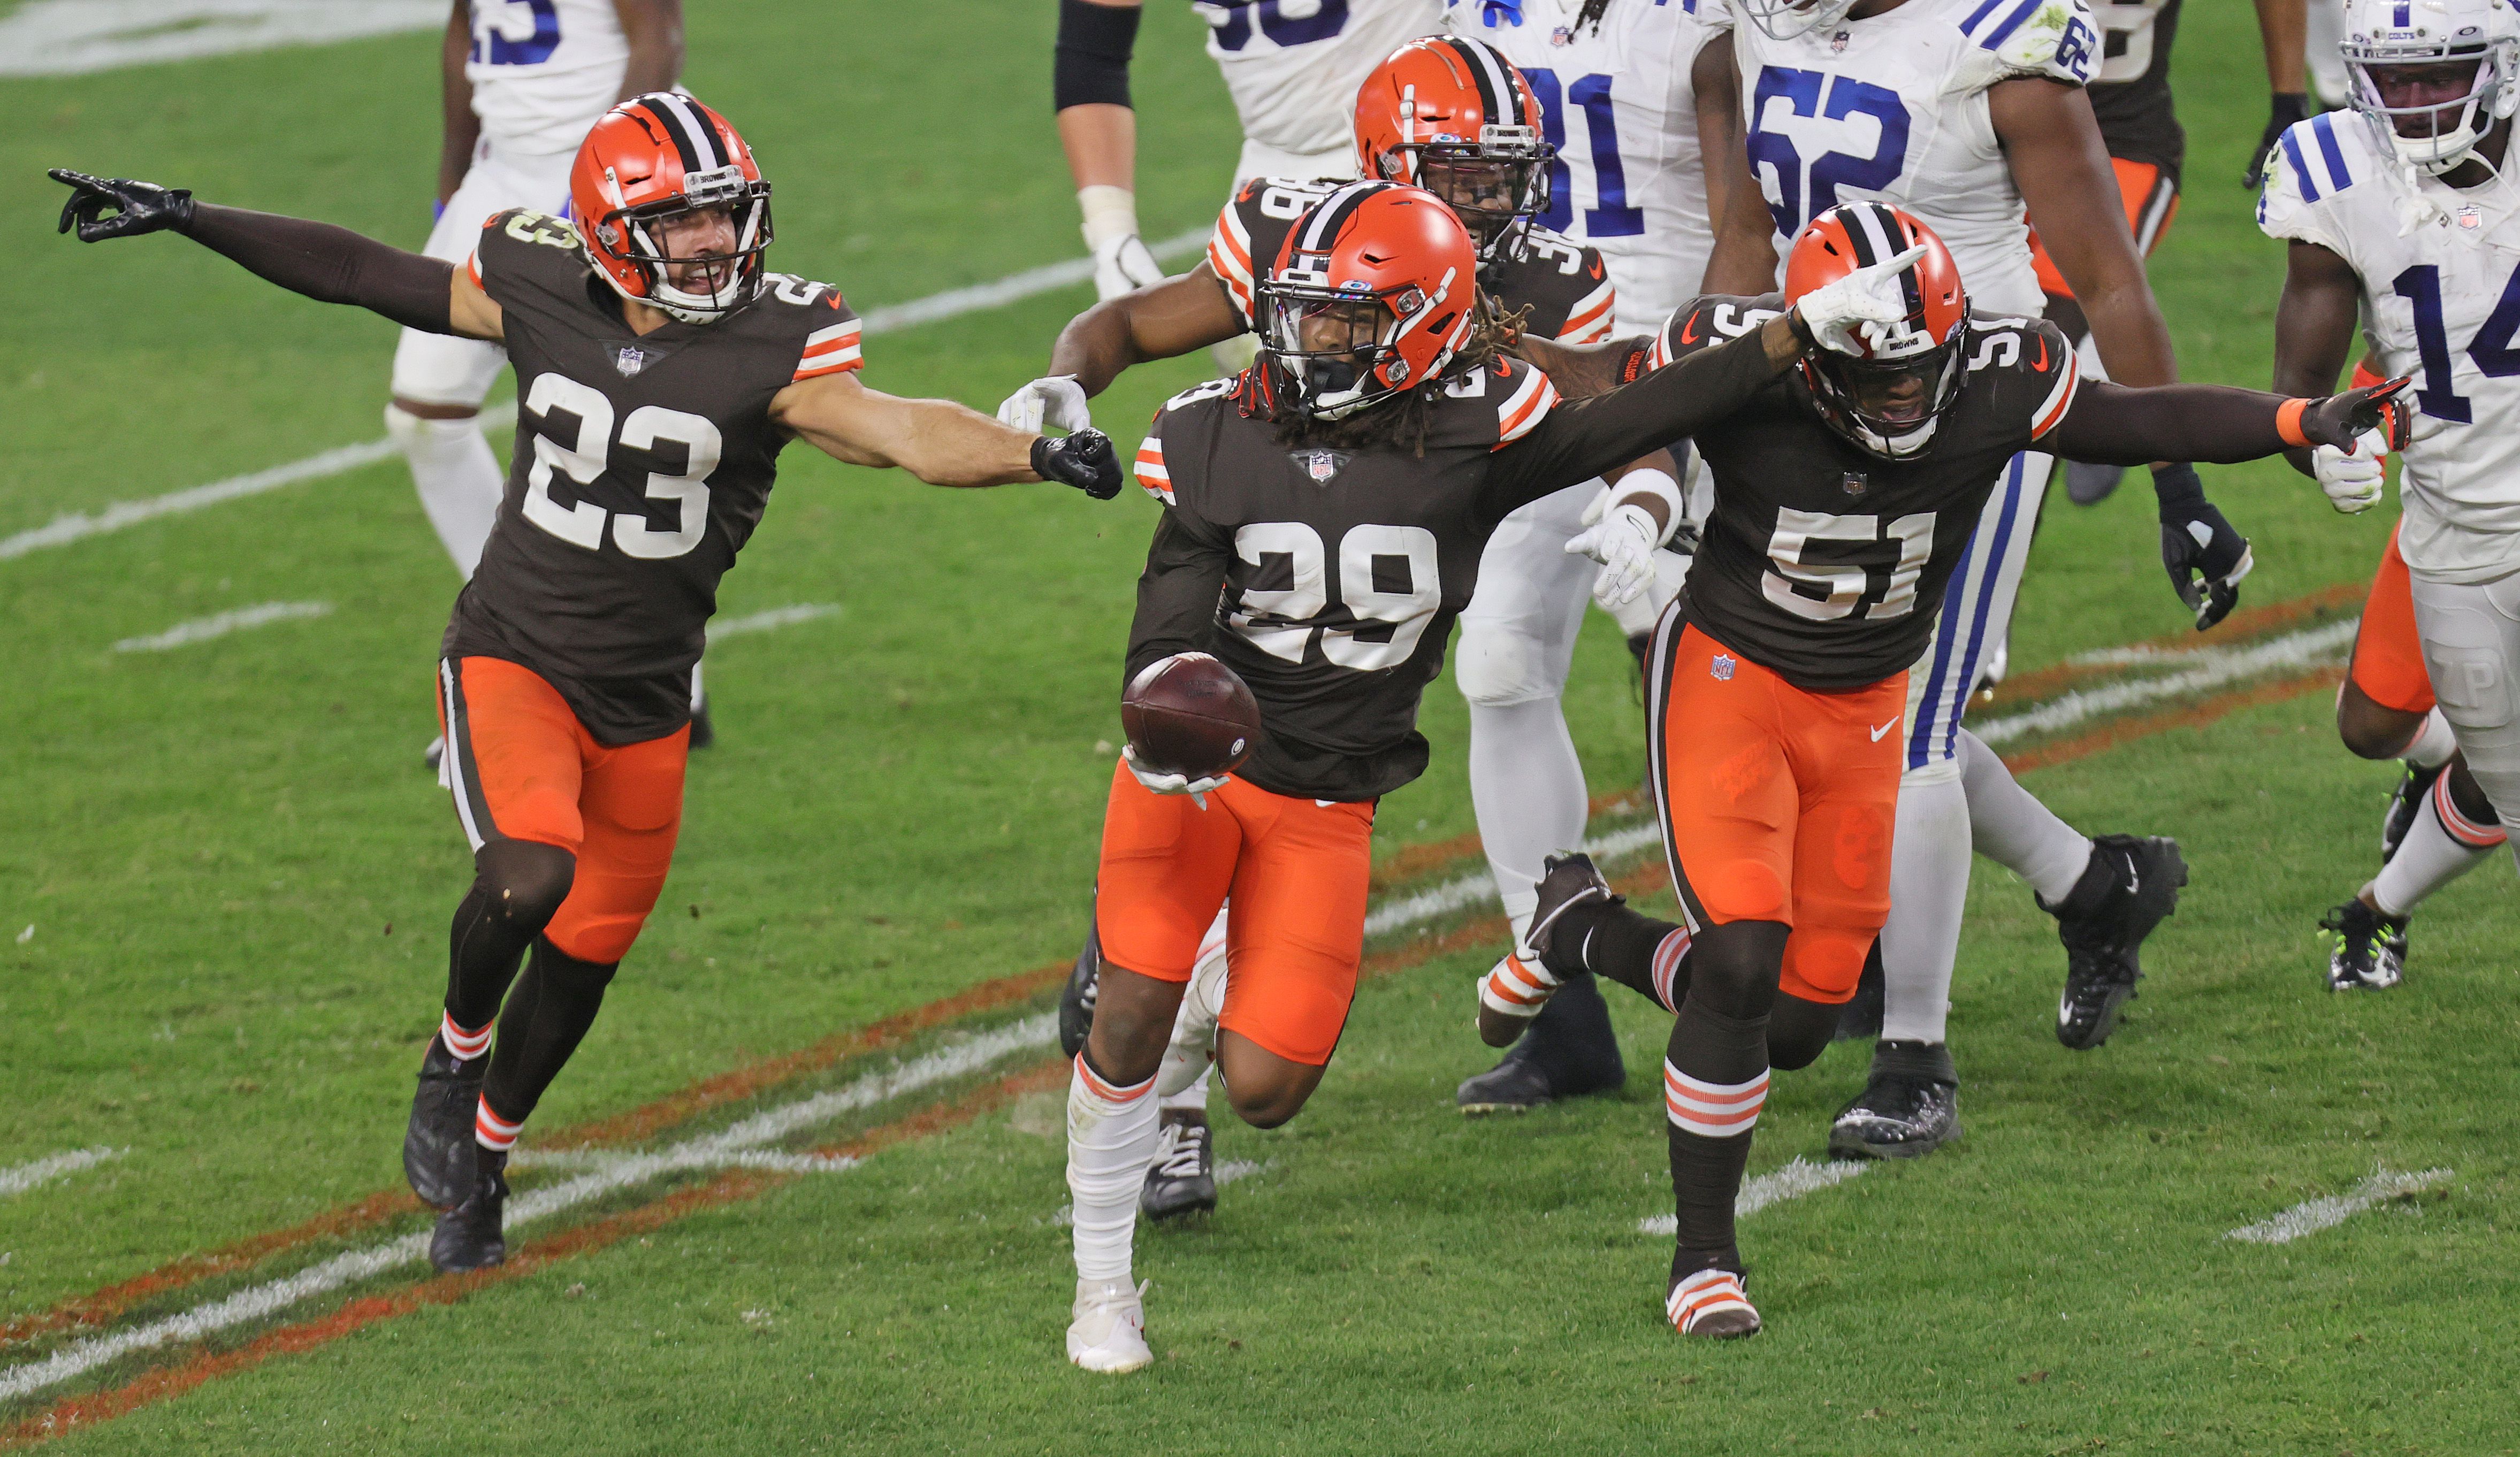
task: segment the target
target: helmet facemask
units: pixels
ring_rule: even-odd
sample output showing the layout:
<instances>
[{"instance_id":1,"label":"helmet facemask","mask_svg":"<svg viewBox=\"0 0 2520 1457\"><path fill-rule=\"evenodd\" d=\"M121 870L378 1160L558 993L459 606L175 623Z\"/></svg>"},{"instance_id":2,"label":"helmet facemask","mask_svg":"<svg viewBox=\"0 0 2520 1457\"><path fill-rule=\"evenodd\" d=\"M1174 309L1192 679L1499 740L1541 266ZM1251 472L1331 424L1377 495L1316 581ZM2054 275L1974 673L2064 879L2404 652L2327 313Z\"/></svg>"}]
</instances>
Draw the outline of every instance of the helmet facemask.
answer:
<instances>
[{"instance_id":1,"label":"helmet facemask","mask_svg":"<svg viewBox=\"0 0 2520 1457\"><path fill-rule=\"evenodd\" d=\"M1266 315L1262 350L1286 376L1298 409L1311 419L1340 419L1398 394L1418 380L1398 346L1399 338L1441 304L1456 282L1450 272L1433 296L1415 285L1377 291L1359 285L1337 286L1316 265L1328 260L1318 256L1296 258L1292 267L1274 271L1260 288ZM1438 377L1457 340L1449 340L1423 377Z\"/></svg>"},{"instance_id":2,"label":"helmet facemask","mask_svg":"<svg viewBox=\"0 0 2520 1457\"><path fill-rule=\"evenodd\" d=\"M758 289L763 271L762 256L773 240L769 182L747 179L741 166L731 165L687 175L680 195L637 206L615 209L598 222L596 228L610 230L606 244L644 274L648 289L644 296L627 294L686 323L710 324L751 300ZM731 225L734 246L678 254L666 241L671 221L714 211L725 214ZM684 287L697 281L704 287Z\"/></svg>"},{"instance_id":3,"label":"helmet facemask","mask_svg":"<svg viewBox=\"0 0 2520 1457\"><path fill-rule=\"evenodd\" d=\"M1740 0L1740 6L1762 32L1778 41L1789 41L1812 32L1835 26L1842 22L1854 6L1856 0Z\"/></svg>"},{"instance_id":4,"label":"helmet facemask","mask_svg":"<svg viewBox=\"0 0 2520 1457\"><path fill-rule=\"evenodd\" d=\"M1446 135L1397 148L1403 175L1393 178L1425 189L1451 207L1471 235L1481 265L1510 253L1550 202L1549 162L1555 151L1530 126L1483 126L1476 144Z\"/></svg>"},{"instance_id":5,"label":"helmet facemask","mask_svg":"<svg viewBox=\"0 0 2520 1457\"><path fill-rule=\"evenodd\" d=\"M1884 460L1899 461L1919 457L1930 448L1941 415L1956 402L1965 382L1964 359L1969 330L1964 322L1938 345L1922 331L1902 327L1898 335L1875 340L1870 358L1852 358L1827 350L1815 351L1803 359L1803 375L1826 423L1860 449Z\"/></svg>"}]
</instances>

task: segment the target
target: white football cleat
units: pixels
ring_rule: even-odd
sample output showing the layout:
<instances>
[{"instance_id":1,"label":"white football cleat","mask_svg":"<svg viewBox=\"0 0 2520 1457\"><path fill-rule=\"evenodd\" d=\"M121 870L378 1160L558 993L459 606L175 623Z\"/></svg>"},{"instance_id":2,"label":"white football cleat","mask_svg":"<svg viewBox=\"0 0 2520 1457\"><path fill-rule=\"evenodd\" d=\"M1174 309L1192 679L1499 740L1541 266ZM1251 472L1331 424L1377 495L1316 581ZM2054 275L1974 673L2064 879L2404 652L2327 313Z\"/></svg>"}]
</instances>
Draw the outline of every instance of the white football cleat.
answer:
<instances>
[{"instance_id":1,"label":"white football cleat","mask_svg":"<svg viewBox=\"0 0 2520 1457\"><path fill-rule=\"evenodd\" d=\"M1763 1324L1754 1306L1748 1302L1740 1275L1722 1269L1699 1269L1676 1283L1667 1296L1666 1316L1681 1335L1718 1339L1736 1339L1756 1335Z\"/></svg>"},{"instance_id":2,"label":"white football cleat","mask_svg":"<svg viewBox=\"0 0 2520 1457\"><path fill-rule=\"evenodd\" d=\"M1072 1321L1065 1336L1069 1361L1086 1370L1105 1374L1126 1374L1149 1365L1153 1356L1144 1335L1143 1285L1134 1286L1126 1281L1079 1280L1072 1310Z\"/></svg>"}]
</instances>

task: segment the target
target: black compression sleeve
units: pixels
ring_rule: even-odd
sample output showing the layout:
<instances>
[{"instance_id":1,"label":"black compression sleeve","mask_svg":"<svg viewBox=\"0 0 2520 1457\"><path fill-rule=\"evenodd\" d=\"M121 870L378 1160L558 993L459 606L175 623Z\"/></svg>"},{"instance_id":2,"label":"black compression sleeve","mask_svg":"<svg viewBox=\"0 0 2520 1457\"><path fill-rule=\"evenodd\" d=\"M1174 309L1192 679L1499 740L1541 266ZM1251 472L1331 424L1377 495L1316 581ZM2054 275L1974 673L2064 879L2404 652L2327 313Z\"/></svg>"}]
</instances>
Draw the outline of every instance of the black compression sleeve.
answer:
<instances>
[{"instance_id":1,"label":"black compression sleeve","mask_svg":"<svg viewBox=\"0 0 2520 1457\"><path fill-rule=\"evenodd\" d=\"M454 333L450 321L453 264L391 247L334 225L198 202L186 235L267 281L319 301L362 306L410 328L442 334Z\"/></svg>"},{"instance_id":2,"label":"black compression sleeve","mask_svg":"<svg viewBox=\"0 0 2520 1457\"><path fill-rule=\"evenodd\" d=\"M2096 381L2083 383L2064 419L2038 445L2075 461L2132 465L2153 462L2237 463L2275 454L2286 448L2277 423L2284 396L2234 387L2182 384L2140 388Z\"/></svg>"},{"instance_id":3,"label":"black compression sleeve","mask_svg":"<svg viewBox=\"0 0 2520 1457\"><path fill-rule=\"evenodd\" d=\"M1094 4L1087 0L1060 0L1059 27L1055 52L1054 88L1056 110L1094 103L1130 108L1129 69L1142 13L1140 7Z\"/></svg>"},{"instance_id":4,"label":"black compression sleeve","mask_svg":"<svg viewBox=\"0 0 2520 1457\"><path fill-rule=\"evenodd\" d=\"M1148 664L1181 651L1206 650L1229 562L1229 551L1198 539L1171 509L1158 522L1140 582L1123 680L1124 685Z\"/></svg>"}]
</instances>

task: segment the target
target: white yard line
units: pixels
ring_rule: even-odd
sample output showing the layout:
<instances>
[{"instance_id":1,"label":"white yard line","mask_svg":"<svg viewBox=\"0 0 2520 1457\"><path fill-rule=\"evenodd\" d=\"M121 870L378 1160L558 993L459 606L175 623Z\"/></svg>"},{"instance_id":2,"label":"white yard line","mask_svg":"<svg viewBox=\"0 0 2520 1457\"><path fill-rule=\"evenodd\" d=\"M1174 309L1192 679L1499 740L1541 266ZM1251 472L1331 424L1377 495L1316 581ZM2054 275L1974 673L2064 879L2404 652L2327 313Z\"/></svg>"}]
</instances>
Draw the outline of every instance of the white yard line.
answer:
<instances>
[{"instance_id":1,"label":"white yard line","mask_svg":"<svg viewBox=\"0 0 2520 1457\"><path fill-rule=\"evenodd\" d=\"M774 608L738 617L719 619L707 625L707 639L712 644L727 638L772 631L788 626L839 614L842 607L832 603L806 603Z\"/></svg>"},{"instance_id":2,"label":"white yard line","mask_svg":"<svg viewBox=\"0 0 2520 1457\"><path fill-rule=\"evenodd\" d=\"M2070 728L2092 719L2161 700L2188 696L2281 670L2306 668L2331 661L2354 640L2360 619L2349 619L2292 633L2248 648L2202 651L2185 660L2196 664L2180 672L2071 692L2030 711L1966 726L1983 741L1993 746L2028 735Z\"/></svg>"},{"instance_id":3,"label":"white yard line","mask_svg":"<svg viewBox=\"0 0 2520 1457\"><path fill-rule=\"evenodd\" d=\"M317 618L329 615L334 609L329 602L272 602L184 622L156 635L119 640L112 646L118 652L164 651L278 622Z\"/></svg>"},{"instance_id":4,"label":"white yard line","mask_svg":"<svg viewBox=\"0 0 2520 1457\"><path fill-rule=\"evenodd\" d=\"M1371 911L1364 928L1368 937L1381 935L1475 905L1494 905L1499 900L1492 872L1483 868ZM1591 837L1582 849L1598 860L1609 860L1660 843L1659 822L1649 820Z\"/></svg>"},{"instance_id":5,"label":"white yard line","mask_svg":"<svg viewBox=\"0 0 2520 1457\"><path fill-rule=\"evenodd\" d=\"M0 22L0 77L81 74L134 66L444 27L448 9L440 0L32 0Z\"/></svg>"},{"instance_id":6,"label":"white yard line","mask_svg":"<svg viewBox=\"0 0 2520 1457\"><path fill-rule=\"evenodd\" d=\"M1815 1164L1798 1157L1773 1172L1745 1181L1736 1197L1735 1218L1745 1218L1769 1207L1852 1179L1874 1167L1871 1163L1831 1160ZM1668 1214L1641 1218L1637 1227L1641 1234L1668 1237L1676 1233L1676 1215Z\"/></svg>"},{"instance_id":7,"label":"white yard line","mask_svg":"<svg viewBox=\"0 0 2520 1457\"><path fill-rule=\"evenodd\" d=\"M2226 1239L2264 1244L2284 1244L2337 1225L2357 1214L2388 1202L2436 1187L2453 1177L2453 1170L2444 1168L2408 1173L2393 1173L2381 1168L2347 1194L2305 1201L2267 1219L2227 1232Z\"/></svg>"},{"instance_id":8,"label":"white yard line","mask_svg":"<svg viewBox=\"0 0 2520 1457\"><path fill-rule=\"evenodd\" d=\"M0 1196L14 1195L28 1191L52 1180L124 1156L129 1150L102 1146L60 1153L0 1170Z\"/></svg>"}]
</instances>

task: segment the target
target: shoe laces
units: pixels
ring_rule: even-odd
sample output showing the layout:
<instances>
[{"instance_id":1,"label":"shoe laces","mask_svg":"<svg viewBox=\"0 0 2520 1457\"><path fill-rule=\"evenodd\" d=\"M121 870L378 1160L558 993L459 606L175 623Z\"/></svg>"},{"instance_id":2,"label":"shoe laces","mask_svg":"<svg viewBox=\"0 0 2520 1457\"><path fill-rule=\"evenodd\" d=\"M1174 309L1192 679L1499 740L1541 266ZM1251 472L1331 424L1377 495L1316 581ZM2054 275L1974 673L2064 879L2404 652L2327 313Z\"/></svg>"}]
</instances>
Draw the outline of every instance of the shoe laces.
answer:
<instances>
[{"instance_id":1,"label":"shoe laces","mask_svg":"<svg viewBox=\"0 0 2520 1457\"><path fill-rule=\"evenodd\" d=\"M1158 1146L1154 1167L1158 1176L1168 1178L1185 1178L1196 1176L1202 1171L1210 1130L1204 1124L1168 1124L1159 1130Z\"/></svg>"}]
</instances>

